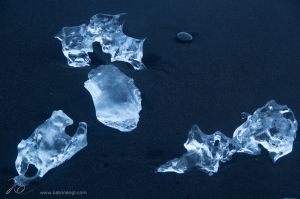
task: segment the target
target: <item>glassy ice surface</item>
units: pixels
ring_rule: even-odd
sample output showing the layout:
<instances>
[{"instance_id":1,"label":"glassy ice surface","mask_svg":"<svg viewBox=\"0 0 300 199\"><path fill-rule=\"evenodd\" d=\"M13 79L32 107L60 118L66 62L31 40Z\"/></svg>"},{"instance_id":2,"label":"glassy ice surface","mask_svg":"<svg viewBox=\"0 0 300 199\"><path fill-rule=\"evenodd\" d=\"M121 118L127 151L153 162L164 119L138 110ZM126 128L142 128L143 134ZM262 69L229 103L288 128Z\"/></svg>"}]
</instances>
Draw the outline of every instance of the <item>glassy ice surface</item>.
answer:
<instances>
[{"instance_id":1,"label":"glassy ice surface","mask_svg":"<svg viewBox=\"0 0 300 199\"><path fill-rule=\"evenodd\" d=\"M233 135L233 139L239 144L238 148L238 152L248 153L254 155L260 154L261 150L259 145L263 146L269 152L270 156L274 162L278 160L281 157L291 152L293 148L293 143L295 139L298 126L297 122L292 111L285 105L281 105L277 104L274 100L270 100L265 106L256 110L253 115L249 115L246 122L245 122L240 126L236 129Z\"/></svg>"},{"instance_id":2,"label":"glassy ice surface","mask_svg":"<svg viewBox=\"0 0 300 199\"><path fill-rule=\"evenodd\" d=\"M93 42L99 42L101 46L104 53L109 53L111 56L111 61L122 61L130 63L134 68L134 69L139 70L145 68L144 64L142 63L143 51L143 47L144 39L137 39L127 36L123 31L122 17L126 14L109 15L100 13L95 15L90 19L89 25L83 24L79 26L68 27L64 27L55 37L61 41L63 54L64 54L68 61L68 65L75 67L81 67L88 66L91 60L88 54L89 52L93 52L93 48L92 46Z\"/></svg>"},{"instance_id":3,"label":"glassy ice surface","mask_svg":"<svg viewBox=\"0 0 300 199\"><path fill-rule=\"evenodd\" d=\"M91 71L88 76L89 80L86 81L84 85L91 95L93 100L96 112L96 116L99 121L104 124L108 126L119 130L125 132L131 131L136 128L139 120L139 113L142 109L141 104L141 95L139 90L134 84L134 80L130 78L123 73L116 67L113 65L102 65Z\"/></svg>"},{"instance_id":4,"label":"glassy ice surface","mask_svg":"<svg viewBox=\"0 0 300 199\"><path fill-rule=\"evenodd\" d=\"M253 115L247 115L247 121L234 131L233 138L229 138L220 132L216 132L210 135L204 134L196 124L188 133L188 138L184 145L187 151L187 152L180 157L172 160L160 166L157 170L159 172L170 172L183 173L190 168L196 167L204 171L210 175L217 172L219 167L219 162L225 162L231 159L232 155L237 152L255 155L260 154L259 144L269 151L270 156L274 162L283 156L291 152L293 148L293 143L296 136L298 125L293 113L286 105L279 105L273 99L264 106L256 110Z\"/></svg>"},{"instance_id":5,"label":"glassy ice surface","mask_svg":"<svg viewBox=\"0 0 300 199\"><path fill-rule=\"evenodd\" d=\"M170 161L163 165L158 168L158 172L168 172L172 171L178 173L184 173L187 169L195 167L200 169L210 174L217 172L219 167L219 162L225 162L230 159L232 155L235 151L235 147L232 143L231 139L226 136L220 132L215 132L214 134L208 135L202 132L197 125L194 125L188 134L188 138L184 145L187 151L187 152L180 157Z\"/></svg>"},{"instance_id":6,"label":"glassy ice surface","mask_svg":"<svg viewBox=\"0 0 300 199\"><path fill-rule=\"evenodd\" d=\"M48 119L42 124L36 128L36 129L28 139L21 141L18 145L18 154L17 158L15 162L15 166L19 176L14 177L15 185L22 187L27 186L31 181L44 176L50 169L54 168L63 163L83 148L87 146L87 127L86 123L82 122L79 123L79 126L73 137L71 137L65 133L65 128L70 125L73 124L73 120L66 115L63 111L59 110L53 112L50 118ZM34 165L37 169L37 173L33 176L26 176L26 173L30 165Z\"/></svg>"}]
</instances>

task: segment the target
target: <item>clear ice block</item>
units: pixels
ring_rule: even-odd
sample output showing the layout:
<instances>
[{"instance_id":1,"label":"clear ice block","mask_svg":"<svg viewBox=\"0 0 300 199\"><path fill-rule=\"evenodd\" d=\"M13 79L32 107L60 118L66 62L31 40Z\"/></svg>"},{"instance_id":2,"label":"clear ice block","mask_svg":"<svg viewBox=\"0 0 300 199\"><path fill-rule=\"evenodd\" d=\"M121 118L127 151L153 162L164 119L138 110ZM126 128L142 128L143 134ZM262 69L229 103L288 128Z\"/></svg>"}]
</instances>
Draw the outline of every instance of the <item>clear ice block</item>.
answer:
<instances>
[{"instance_id":1,"label":"clear ice block","mask_svg":"<svg viewBox=\"0 0 300 199\"><path fill-rule=\"evenodd\" d=\"M96 112L96 116L99 121L107 126L117 129L123 132L127 132L131 131L136 128L139 120L139 113L142 109L141 104L141 95L139 89L134 85L134 80L130 78L123 73L116 67L113 65L101 65L95 69L91 70L88 76L89 80L86 81L84 85L91 95L93 100Z\"/></svg>"},{"instance_id":2,"label":"clear ice block","mask_svg":"<svg viewBox=\"0 0 300 199\"><path fill-rule=\"evenodd\" d=\"M104 53L109 53L111 56L111 61L122 61L130 63L134 68L134 69L139 70L145 68L144 64L142 63L143 51L143 44L146 39L137 39L127 36L123 31L123 26L121 18L125 15L124 13L115 15L101 14L102 13L94 15L90 20L90 23L87 25L83 24L79 26L69 27L64 27L55 37L61 41L62 45L62 49L63 53L68 60L68 64L73 67L81 67L88 66L91 60L88 54L89 52L93 52L93 48L92 46L93 42L99 42Z\"/></svg>"},{"instance_id":3,"label":"clear ice block","mask_svg":"<svg viewBox=\"0 0 300 199\"><path fill-rule=\"evenodd\" d=\"M170 172L183 173L190 168L197 167L204 171L210 175L217 172L219 167L219 163L228 161L235 152L259 155L261 150L259 146L260 144L269 152L270 156L274 162L291 152L293 148L294 139L295 141L298 124L291 109L284 105L279 105L273 99L264 106L256 110L253 115L247 114L247 121L237 128L233 134L233 138L229 138L220 132L209 135L204 134L198 127L196 124L189 133L188 138L184 145L187 151L187 152L180 157L170 161L160 166L157 170L159 172Z\"/></svg>"},{"instance_id":4,"label":"clear ice block","mask_svg":"<svg viewBox=\"0 0 300 199\"><path fill-rule=\"evenodd\" d=\"M75 154L83 148L87 146L87 124L81 121L77 130L75 134L71 137L65 133L65 128L70 125L73 124L73 120L66 115L63 111L59 110L57 111L53 111L52 116L42 124L36 128L36 129L28 139L21 141L18 145L18 155L15 164L16 169L19 175L13 178L16 186L23 187L28 186L29 182L38 178L42 178L49 170L55 168L69 159ZM26 175L29 165L33 165L37 168L37 173L31 177Z\"/></svg>"},{"instance_id":5,"label":"clear ice block","mask_svg":"<svg viewBox=\"0 0 300 199\"><path fill-rule=\"evenodd\" d=\"M180 157L170 161L164 164L158 168L158 172L169 172L184 173L187 169L195 167L200 169L204 171L210 175L217 172L219 167L219 161L224 162L228 161L235 152L235 148L232 140L219 131L214 133L215 134L208 135L202 132L198 126L194 125L188 134L188 138L184 145L187 151L187 152Z\"/></svg>"},{"instance_id":6,"label":"clear ice block","mask_svg":"<svg viewBox=\"0 0 300 199\"><path fill-rule=\"evenodd\" d=\"M298 124L291 109L285 105L281 105L277 104L274 100L270 100L265 106L256 110L253 115L249 115L246 122L245 122L240 126L236 129L233 135L233 139L238 143L238 152L246 153L254 155L260 154L261 150L259 145L263 146L268 151L271 158L275 162L280 158L291 152L293 148L293 143L296 137L297 127L298 129Z\"/></svg>"}]
</instances>

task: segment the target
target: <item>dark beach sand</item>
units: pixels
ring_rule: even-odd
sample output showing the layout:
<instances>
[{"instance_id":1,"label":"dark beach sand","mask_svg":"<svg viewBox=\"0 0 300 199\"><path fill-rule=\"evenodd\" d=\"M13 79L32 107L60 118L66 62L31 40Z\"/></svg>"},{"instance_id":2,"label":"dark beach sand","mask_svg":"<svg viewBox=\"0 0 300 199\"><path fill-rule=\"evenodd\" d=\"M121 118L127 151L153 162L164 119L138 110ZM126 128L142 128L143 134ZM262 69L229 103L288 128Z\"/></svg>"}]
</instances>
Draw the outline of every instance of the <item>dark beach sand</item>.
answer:
<instances>
[{"instance_id":1,"label":"dark beach sand","mask_svg":"<svg viewBox=\"0 0 300 199\"><path fill-rule=\"evenodd\" d=\"M193 170L183 175L172 173L154 173L157 166L173 158L178 157L184 152L183 144L192 125L196 122L204 132L209 133L219 130L231 137L235 128L243 122L240 113L244 111L251 113L271 99L275 99L278 103L288 104L300 121L300 2L296 0L166 0L159 1L135 0L25 0L0 0L0 105L0 198L63 198L120 199L148 199L253 198L269 198L300 197L300 136L295 140L293 152L273 164L265 152L259 156L235 155L231 161L221 165L218 173L211 177L201 171ZM109 56L102 53L99 46L95 45L95 52L91 56L93 61L91 67L80 69L67 68L66 60L62 55L60 42L52 37L64 26L72 26L87 23L90 17L99 12L114 14L126 12L125 32L132 37L141 38L147 37L144 47L144 62L149 69L135 72L129 64L119 62L113 63L133 79L142 92L143 108L138 128L131 133L122 133L103 125L96 120L91 97L82 85L90 69L104 63L109 63ZM20 140L29 136L37 126L50 116L51 112L61 108L77 123L67 130L72 133L80 120L88 123L88 146L62 165L48 172L40 182L34 183L28 188L29 193L22 195L12 193L6 196L5 191L13 184L7 180L16 175L14 164L17 153L16 147ZM45 191L87 191L87 196L46 196L39 193ZM178 43L175 38L178 31L186 31L192 33L194 41L186 44Z\"/></svg>"}]
</instances>

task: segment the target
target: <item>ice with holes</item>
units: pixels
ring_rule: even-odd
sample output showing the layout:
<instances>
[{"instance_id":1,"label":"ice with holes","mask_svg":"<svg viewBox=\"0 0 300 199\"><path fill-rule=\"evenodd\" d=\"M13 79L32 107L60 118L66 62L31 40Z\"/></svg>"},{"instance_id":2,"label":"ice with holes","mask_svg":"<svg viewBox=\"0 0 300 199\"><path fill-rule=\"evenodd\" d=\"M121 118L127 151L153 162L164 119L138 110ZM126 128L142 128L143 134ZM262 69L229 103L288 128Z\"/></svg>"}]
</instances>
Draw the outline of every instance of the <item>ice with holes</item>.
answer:
<instances>
[{"instance_id":1,"label":"ice with holes","mask_svg":"<svg viewBox=\"0 0 300 199\"><path fill-rule=\"evenodd\" d=\"M69 66L76 67L82 67L90 65L91 60L88 53L93 52L93 43L98 42L101 46L103 52L111 54L111 62L118 61L129 62L137 71L146 68L142 61L143 53L143 44L146 39L138 39L127 36L123 31L123 25L122 21L124 13L113 15L99 13L91 17L90 21L88 25L84 24L78 26L64 27L62 29L55 37L61 41L63 54L67 58Z\"/></svg>"},{"instance_id":2,"label":"ice with holes","mask_svg":"<svg viewBox=\"0 0 300 199\"><path fill-rule=\"evenodd\" d=\"M197 125L193 126L188 135L188 138L184 145L187 151L179 158L174 159L160 166L157 170L159 172L170 172L183 173L190 168L196 167L211 175L217 172L220 164L220 162L225 162L231 159L232 155L237 152L241 153L245 153L253 155L257 155L261 153L260 145L266 149L269 153L270 157L274 162L291 152L293 148L293 143L296 137L296 133L298 128L298 124L292 111L292 110L285 105L279 105L273 100L271 100L262 107L256 110L253 115L248 115L247 120L234 131L233 138L229 138L220 132L215 132L214 134L208 135L202 132Z\"/></svg>"},{"instance_id":3,"label":"ice with holes","mask_svg":"<svg viewBox=\"0 0 300 199\"><path fill-rule=\"evenodd\" d=\"M14 178L15 185L21 187L25 187L32 181L43 177L49 170L54 168L60 165L70 158L83 148L87 146L87 124L83 122L80 122L76 132L72 137L65 133L65 128L68 126L73 124L73 120L65 114L61 109L57 111L53 111L52 116L35 129L35 130L29 138L20 142L17 147L18 149L18 155L15 162L15 166L17 171L19 175ZM30 165L36 166L37 172L34 176L26 176L26 173Z\"/></svg>"},{"instance_id":4,"label":"ice with holes","mask_svg":"<svg viewBox=\"0 0 300 199\"><path fill-rule=\"evenodd\" d=\"M109 127L117 129L123 132L127 132L131 131L136 128L139 121L139 113L142 109L141 102L141 94L138 88L134 85L134 80L123 73L116 67L113 65L102 65L90 71L88 75L89 80L86 81L84 85L89 92L92 97L94 103L96 114L97 119L102 123Z\"/></svg>"},{"instance_id":5,"label":"ice with holes","mask_svg":"<svg viewBox=\"0 0 300 199\"><path fill-rule=\"evenodd\" d=\"M280 158L292 152L294 139L295 140L298 127L298 124L292 111L292 110L285 105L281 105L277 104L274 100L270 100L265 106L256 110L253 115L249 115L246 122L245 122L234 131L233 138L237 146L237 152L250 154L255 155L260 154L261 150L259 146L260 145L266 149L269 153L271 159L275 162Z\"/></svg>"}]
</instances>

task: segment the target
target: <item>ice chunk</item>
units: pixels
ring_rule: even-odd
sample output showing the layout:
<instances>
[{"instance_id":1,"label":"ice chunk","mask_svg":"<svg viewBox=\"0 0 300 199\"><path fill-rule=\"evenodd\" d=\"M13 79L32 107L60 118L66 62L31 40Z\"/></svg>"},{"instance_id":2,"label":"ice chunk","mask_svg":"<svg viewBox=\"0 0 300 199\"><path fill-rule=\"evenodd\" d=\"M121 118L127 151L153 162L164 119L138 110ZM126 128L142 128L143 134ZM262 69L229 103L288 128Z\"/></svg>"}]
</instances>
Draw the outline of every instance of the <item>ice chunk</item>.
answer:
<instances>
[{"instance_id":1,"label":"ice chunk","mask_svg":"<svg viewBox=\"0 0 300 199\"><path fill-rule=\"evenodd\" d=\"M143 51L143 47L144 39L137 39L130 37L123 33L123 26L121 18L126 14L109 15L100 13L95 15L90 19L90 23L87 25L84 24L79 26L69 27L64 27L55 37L61 41L62 45L62 50L65 56L68 60L68 65L75 67L81 67L88 66L91 60L90 59L88 53L93 51L92 46L93 42L99 42L101 46L104 53L109 53L111 56L111 61L122 61L130 63L134 68L134 69L139 70L145 68L144 64L142 63Z\"/></svg>"},{"instance_id":2,"label":"ice chunk","mask_svg":"<svg viewBox=\"0 0 300 199\"><path fill-rule=\"evenodd\" d=\"M119 130L125 132L131 131L136 128L139 120L139 113L142 109L141 104L141 95L139 90L134 84L134 80L130 78L121 72L118 68L113 65L101 65L95 69L91 70L88 76L89 80L86 81L84 85L91 95L93 100L96 112L96 116L99 121L104 124L108 126Z\"/></svg>"},{"instance_id":3,"label":"ice chunk","mask_svg":"<svg viewBox=\"0 0 300 199\"><path fill-rule=\"evenodd\" d=\"M65 57L66 57L68 61L68 65L74 67L83 67L89 65L90 61L91 61L89 56L88 54L89 52L93 52L93 48L92 43L93 45L94 40L93 36L88 33L87 30L87 25L83 24L79 26L69 27L65 27L55 36L61 41L62 45L62 51Z\"/></svg>"},{"instance_id":4,"label":"ice chunk","mask_svg":"<svg viewBox=\"0 0 300 199\"><path fill-rule=\"evenodd\" d=\"M219 131L214 133L215 134L208 135L202 132L197 125L194 125L188 134L188 138L184 145L187 151L187 152L180 157L170 161L166 163L158 168L158 172L168 172L172 171L178 173L184 173L187 169L195 167L200 169L206 172L210 175L217 172L219 167L219 161L224 162L228 161L235 152L234 144L232 144L232 140Z\"/></svg>"},{"instance_id":5,"label":"ice chunk","mask_svg":"<svg viewBox=\"0 0 300 199\"><path fill-rule=\"evenodd\" d=\"M291 152L293 148L293 143L296 136L298 125L293 113L286 105L281 105L277 104L273 99L264 106L256 110L253 115L249 115L246 122L244 123L236 129L233 135L234 139L239 143L239 147L238 152L241 152L255 155L260 154L261 148L260 150L259 144L269 151L270 156L274 162L283 156Z\"/></svg>"},{"instance_id":6,"label":"ice chunk","mask_svg":"<svg viewBox=\"0 0 300 199\"><path fill-rule=\"evenodd\" d=\"M283 156L291 152L293 148L293 143L296 137L298 125L293 113L286 105L279 105L273 99L264 106L256 110L253 115L247 114L247 121L235 130L232 139L227 137L219 131L211 135L206 135L195 125L189 133L188 138L184 146L188 151L180 157L170 161L164 164L157 169L158 172L170 172L183 173L188 169L194 167L202 169L210 175L218 171L219 162L225 162L229 160L235 152L245 153L255 155L259 155L261 150L258 145L261 145L268 150L271 157L274 162Z\"/></svg>"},{"instance_id":7,"label":"ice chunk","mask_svg":"<svg viewBox=\"0 0 300 199\"><path fill-rule=\"evenodd\" d=\"M71 137L65 133L65 128L73 123L72 119L67 116L63 111L59 110L53 112L50 118L48 119L42 124L36 128L36 129L28 139L21 141L18 145L18 155L15 164L19 176L14 177L15 185L22 187L27 186L31 181L42 177L51 169L56 167L72 157L75 154L87 145L87 127L86 123L82 122L79 123L79 126L75 134ZM26 173L30 165L34 165L37 169L37 173L31 177L26 176Z\"/></svg>"}]
</instances>

